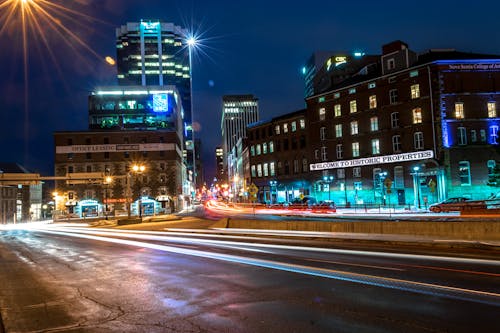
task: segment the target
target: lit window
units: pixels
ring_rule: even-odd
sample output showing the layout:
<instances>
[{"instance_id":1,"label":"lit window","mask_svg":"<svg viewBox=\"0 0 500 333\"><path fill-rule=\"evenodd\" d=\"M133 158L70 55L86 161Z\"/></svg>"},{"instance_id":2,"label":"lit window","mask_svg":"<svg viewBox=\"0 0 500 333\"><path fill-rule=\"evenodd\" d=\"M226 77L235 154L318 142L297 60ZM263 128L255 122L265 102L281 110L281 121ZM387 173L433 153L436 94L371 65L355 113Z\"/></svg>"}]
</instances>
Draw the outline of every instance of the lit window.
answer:
<instances>
[{"instance_id":1,"label":"lit window","mask_svg":"<svg viewBox=\"0 0 500 333\"><path fill-rule=\"evenodd\" d=\"M324 102L325 101L325 97L323 96L318 98L318 102Z\"/></svg>"},{"instance_id":2,"label":"lit window","mask_svg":"<svg viewBox=\"0 0 500 333\"><path fill-rule=\"evenodd\" d=\"M371 131L378 131L379 129L378 117L375 116L370 118L370 125Z\"/></svg>"},{"instance_id":3,"label":"lit window","mask_svg":"<svg viewBox=\"0 0 500 333\"><path fill-rule=\"evenodd\" d=\"M341 105L339 104L335 104L334 107L334 116L336 117L340 117L341 115Z\"/></svg>"},{"instance_id":4,"label":"lit window","mask_svg":"<svg viewBox=\"0 0 500 333\"><path fill-rule=\"evenodd\" d=\"M319 120L321 121L325 120L326 113L326 109L324 108L320 108L319 111Z\"/></svg>"},{"instance_id":5,"label":"lit window","mask_svg":"<svg viewBox=\"0 0 500 333\"><path fill-rule=\"evenodd\" d=\"M334 93L334 99L336 99L340 98L340 93Z\"/></svg>"},{"instance_id":6,"label":"lit window","mask_svg":"<svg viewBox=\"0 0 500 333\"><path fill-rule=\"evenodd\" d=\"M458 165L460 182L461 186L470 186L471 184L470 165L471 164L467 161L460 161Z\"/></svg>"},{"instance_id":7,"label":"lit window","mask_svg":"<svg viewBox=\"0 0 500 333\"><path fill-rule=\"evenodd\" d=\"M262 146L262 152L263 154L267 154L267 143L263 143Z\"/></svg>"},{"instance_id":8,"label":"lit window","mask_svg":"<svg viewBox=\"0 0 500 333\"><path fill-rule=\"evenodd\" d=\"M398 99L398 90L396 89L392 89L389 91L390 103L391 104L393 104L397 103Z\"/></svg>"},{"instance_id":9,"label":"lit window","mask_svg":"<svg viewBox=\"0 0 500 333\"><path fill-rule=\"evenodd\" d=\"M490 176L490 177L495 173L496 161L494 160L488 160L487 163L488 172L488 176Z\"/></svg>"},{"instance_id":10,"label":"lit window","mask_svg":"<svg viewBox=\"0 0 500 333\"><path fill-rule=\"evenodd\" d=\"M373 139L371 140L372 148L372 154L380 154L380 143L379 139Z\"/></svg>"},{"instance_id":11,"label":"lit window","mask_svg":"<svg viewBox=\"0 0 500 333\"><path fill-rule=\"evenodd\" d=\"M299 162L298 160L294 160L293 163L293 172L295 173L299 173Z\"/></svg>"},{"instance_id":12,"label":"lit window","mask_svg":"<svg viewBox=\"0 0 500 333\"><path fill-rule=\"evenodd\" d=\"M270 176L275 176L275 162L270 162L269 166L270 172Z\"/></svg>"},{"instance_id":13,"label":"lit window","mask_svg":"<svg viewBox=\"0 0 500 333\"><path fill-rule=\"evenodd\" d=\"M352 145L352 156L355 157L359 157L359 142L353 142Z\"/></svg>"},{"instance_id":14,"label":"lit window","mask_svg":"<svg viewBox=\"0 0 500 333\"><path fill-rule=\"evenodd\" d=\"M253 165L251 167L251 175L252 177L256 177L256 167L257 166Z\"/></svg>"},{"instance_id":15,"label":"lit window","mask_svg":"<svg viewBox=\"0 0 500 333\"><path fill-rule=\"evenodd\" d=\"M415 85L411 85L411 99L416 99L420 97L420 93L419 84L413 84Z\"/></svg>"},{"instance_id":16,"label":"lit window","mask_svg":"<svg viewBox=\"0 0 500 333\"><path fill-rule=\"evenodd\" d=\"M369 97L369 108L372 109L377 108L377 100L376 95L372 95L370 96Z\"/></svg>"},{"instance_id":17,"label":"lit window","mask_svg":"<svg viewBox=\"0 0 500 333\"><path fill-rule=\"evenodd\" d=\"M357 105L356 100L352 100L351 102L350 100L350 113L353 113L357 112Z\"/></svg>"},{"instance_id":18,"label":"lit window","mask_svg":"<svg viewBox=\"0 0 500 333\"><path fill-rule=\"evenodd\" d=\"M286 123L284 124L283 125L283 131L284 133L288 133L288 124Z\"/></svg>"},{"instance_id":19,"label":"lit window","mask_svg":"<svg viewBox=\"0 0 500 333\"><path fill-rule=\"evenodd\" d=\"M391 127L394 128L398 128L399 126L399 114L398 112L395 112L391 113Z\"/></svg>"},{"instance_id":20,"label":"lit window","mask_svg":"<svg viewBox=\"0 0 500 333\"><path fill-rule=\"evenodd\" d=\"M467 143L467 137L466 128L462 127L458 127L458 145L466 145Z\"/></svg>"},{"instance_id":21,"label":"lit window","mask_svg":"<svg viewBox=\"0 0 500 333\"><path fill-rule=\"evenodd\" d=\"M305 129L306 125L305 124L305 119L301 119L299 120L300 126L301 129Z\"/></svg>"},{"instance_id":22,"label":"lit window","mask_svg":"<svg viewBox=\"0 0 500 333\"><path fill-rule=\"evenodd\" d=\"M351 135L355 135L358 134L358 123L357 121L353 121L350 123L351 127Z\"/></svg>"},{"instance_id":23,"label":"lit window","mask_svg":"<svg viewBox=\"0 0 500 333\"><path fill-rule=\"evenodd\" d=\"M341 144L337 144L336 147L336 155L337 159L342 159L343 157L343 145Z\"/></svg>"},{"instance_id":24,"label":"lit window","mask_svg":"<svg viewBox=\"0 0 500 333\"><path fill-rule=\"evenodd\" d=\"M416 124L422 123L422 112L421 108L416 108L412 110L413 116L413 123Z\"/></svg>"},{"instance_id":25,"label":"lit window","mask_svg":"<svg viewBox=\"0 0 500 333\"><path fill-rule=\"evenodd\" d=\"M342 124L336 124L335 127L336 138L338 138L342 137Z\"/></svg>"},{"instance_id":26,"label":"lit window","mask_svg":"<svg viewBox=\"0 0 500 333\"><path fill-rule=\"evenodd\" d=\"M424 140L423 133L421 132L417 132L415 133L414 134L414 145L415 149L423 149L424 147Z\"/></svg>"},{"instance_id":27,"label":"lit window","mask_svg":"<svg viewBox=\"0 0 500 333\"><path fill-rule=\"evenodd\" d=\"M291 128L292 132L295 132L297 130L297 126L296 121L293 121L291 124Z\"/></svg>"},{"instance_id":28,"label":"lit window","mask_svg":"<svg viewBox=\"0 0 500 333\"><path fill-rule=\"evenodd\" d=\"M489 118L493 118L497 117L496 104L496 102L488 102L487 104L488 116Z\"/></svg>"},{"instance_id":29,"label":"lit window","mask_svg":"<svg viewBox=\"0 0 500 333\"><path fill-rule=\"evenodd\" d=\"M368 84L368 89L371 89L376 87L376 83L374 82Z\"/></svg>"},{"instance_id":30,"label":"lit window","mask_svg":"<svg viewBox=\"0 0 500 333\"><path fill-rule=\"evenodd\" d=\"M499 126L495 125L491 126L490 127L490 143L493 144L498 144L498 132Z\"/></svg>"},{"instance_id":31,"label":"lit window","mask_svg":"<svg viewBox=\"0 0 500 333\"><path fill-rule=\"evenodd\" d=\"M404 168L401 166L398 166L394 167L394 176L393 187L396 188L404 188Z\"/></svg>"},{"instance_id":32,"label":"lit window","mask_svg":"<svg viewBox=\"0 0 500 333\"><path fill-rule=\"evenodd\" d=\"M411 77L417 77L419 73L418 74L418 70L414 70L416 71L411 71L409 75Z\"/></svg>"},{"instance_id":33,"label":"lit window","mask_svg":"<svg viewBox=\"0 0 500 333\"><path fill-rule=\"evenodd\" d=\"M251 156L255 156L255 147L253 144L250 149L251 155Z\"/></svg>"},{"instance_id":34,"label":"lit window","mask_svg":"<svg viewBox=\"0 0 500 333\"><path fill-rule=\"evenodd\" d=\"M268 163L264 163L263 167L263 171L264 177L268 177L269 176Z\"/></svg>"},{"instance_id":35,"label":"lit window","mask_svg":"<svg viewBox=\"0 0 500 333\"><path fill-rule=\"evenodd\" d=\"M481 142L486 142L486 132L483 128L482 130L481 128L480 133Z\"/></svg>"},{"instance_id":36,"label":"lit window","mask_svg":"<svg viewBox=\"0 0 500 333\"><path fill-rule=\"evenodd\" d=\"M322 161L326 161L327 159L327 147L323 147L325 146L321 147L321 155Z\"/></svg>"},{"instance_id":37,"label":"lit window","mask_svg":"<svg viewBox=\"0 0 500 333\"><path fill-rule=\"evenodd\" d=\"M349 89L349 94L355 94L356 92L356 88L353 88Z\"/></svg>"},{"instance_id":38,"label":"lit window","mask_svg":"<svg viewBox=\"0 0 500 333\"><path fill-rule=\"evenodd\" d=\"M396 152L401 152L401 136L399 135L395 135L392 137L393 151Z\"/></svg>"},{"instance_id":39,"label":"lit window","mask_svg":"<svg viewBox=\"0 0 500 333\"><path fill-rule=\"evenodd\" d=\"M353 177L358 178L362 177L361 176L361 167L354 167L353 170Z\"/></svg>"},{"instance_id":40,"label":"lit window","mask_svg":"<svg viewBox=\"0 0 500 333\"><path fill-rule=\"evenodd\" d=\"M337 169L337 178L340 179L345 179L345 169Z\"/></svg>"},{"instance_id":41,"label":"lit window","mask_svg":"<svg viewBox=\"0 0 500 333\"><path fill-rule=\"evenodd\" d=\"M257 166L257 175L258 177L262 177L262 166L263 165L259 164Z\"/></svg>"},{"instance_id":42,"label":"lit window","mask_svg":"<svg viewBox=\"0 0 500 333\"><path fill-rule=\"evenodd\" d=\"M257 155L261 155L261 145L259 144L257 145L256 146L256 153Z\"/></svg>"},{"instance_id":43,"label":"lit window","mask_svg":"<svg viewBox=\"0 0 500 333\"><path fill-rule=\"evenodd\" d=\"M280 125L275 125L275 134L278 135L280 134Z\"/></svg>"},{"instance_id":44,"label":"lit window","mask_svg":"<svg viewBox=\"0 0 500 333\"><path fill-rule=\"evenodd\" d=\"M321 127L320 130L320 140L325 140L326 138L326 127Z\"/></svg>"},{"instance_id":45,"label":"lit window","mask_svg":"<svg viewBox=\"0 0 500 333\"><path fill-rule=\"evenodd\" d=\"M275 142L271 141L269 143L269 152L272 153L274 152L274 143Z\"/></svg>"},{"instance_id":46,"label":"lit window","mask_svg":"<svg viewBox=\"0 0 500 333\"><path fill-rule=\"evenodd\" d=\"M463 119L464 117L464 106L462 102L459 102L455 103L455 118L458 119Z\"/></svg>"}]
</instances>

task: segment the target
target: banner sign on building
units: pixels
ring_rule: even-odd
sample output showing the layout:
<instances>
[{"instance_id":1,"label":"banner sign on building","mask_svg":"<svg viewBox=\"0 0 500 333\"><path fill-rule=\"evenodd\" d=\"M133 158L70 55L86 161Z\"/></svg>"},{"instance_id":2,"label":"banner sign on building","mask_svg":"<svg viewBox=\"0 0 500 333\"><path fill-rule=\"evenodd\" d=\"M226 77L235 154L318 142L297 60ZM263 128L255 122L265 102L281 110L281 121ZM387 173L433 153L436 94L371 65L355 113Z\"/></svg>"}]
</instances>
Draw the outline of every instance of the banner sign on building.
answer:
<instances>
[{"instance_id":1,"label":"banner sign on building","mask_svg":"<svg viewBox=\"0 0 500 333\"><path fill-rule=\"evenodd\" d=\"M428 159L433 158L434 154L432 150L428 150L416 152L406 153L390 155L380 156L350 160L344 160L332 162L324 162L320 163L310 164L310 170L312 171L332 169L354 167L359 167L363 166L393 163L412 161Z\"/></svg>"}]
</instances>

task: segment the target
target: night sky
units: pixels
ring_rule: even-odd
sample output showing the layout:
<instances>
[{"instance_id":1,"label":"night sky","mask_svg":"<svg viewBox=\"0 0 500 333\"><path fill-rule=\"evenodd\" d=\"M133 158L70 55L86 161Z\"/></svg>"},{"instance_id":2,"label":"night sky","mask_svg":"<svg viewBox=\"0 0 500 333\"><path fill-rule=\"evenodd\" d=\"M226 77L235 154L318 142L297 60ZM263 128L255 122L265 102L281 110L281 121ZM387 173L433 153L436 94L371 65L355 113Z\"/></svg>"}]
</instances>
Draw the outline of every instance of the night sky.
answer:
<instances>
[{"instance_id":1,"label":"night sky","mask_svg":"<svg viewBox=\"0 0 500 333\"><path fill-rule=\"evenodd\" d=\"M87 130L87 96L95 87L116 84L116 70L104 61L105 56L115 57L115 28L123 24L144 19L156 19L193 29L202 35L203 50L195 55L193 64L194 118L202 126L196 136L202 138L203 150L202 156L208 176L213 176L215 163L214 148L221 143L220 128L222 96L226 94L254 94L259 98L261 120L304 108L302 66L314 50L362 51L368 54L379 54L382 44L398 39L407 42L412 50L419 52L432 48L454 48L461 51L500 54L500 31L498 23L500 1L360 1L268 1L259 0L247 1L222 0L216 1L119 0L49 1L63 5L81 14L52 12L74 35L52 29L48 23L39 21L50 50L45 47L42 36L30 27L28 34L28 97L26 110L22 38L19 19L14 16L11 21L6 21L6 8L0 8L0 27L6 26L0 33L0 133L1 161L21 163L34 171L47 175L53 175L53 131ZM80 38L88 47L75 41Z\"/></svg>"}]
</instances>

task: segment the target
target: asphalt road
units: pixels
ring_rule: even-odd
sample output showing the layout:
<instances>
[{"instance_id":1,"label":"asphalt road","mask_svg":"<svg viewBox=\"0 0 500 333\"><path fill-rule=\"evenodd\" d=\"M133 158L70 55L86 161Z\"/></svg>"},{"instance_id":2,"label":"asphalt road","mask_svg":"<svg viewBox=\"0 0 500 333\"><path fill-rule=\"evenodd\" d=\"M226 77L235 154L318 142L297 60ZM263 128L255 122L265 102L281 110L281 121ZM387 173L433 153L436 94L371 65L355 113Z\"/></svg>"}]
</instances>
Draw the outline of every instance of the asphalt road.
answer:
<instances>
[{"instance_id":1,"label":"asphalt road","mask_svg":"<svg viewBox=\"0 0 500 333\"><path fill-rule=\"evenodd\" d=\"M500 260L464 258L454 252L445 257L355 250L284 245L270 239L209 235L192 235L47 226L39 229L0 231L0 312L5 332L472 332L492 332L500 326Z\"/></svg>"}]
</instances>

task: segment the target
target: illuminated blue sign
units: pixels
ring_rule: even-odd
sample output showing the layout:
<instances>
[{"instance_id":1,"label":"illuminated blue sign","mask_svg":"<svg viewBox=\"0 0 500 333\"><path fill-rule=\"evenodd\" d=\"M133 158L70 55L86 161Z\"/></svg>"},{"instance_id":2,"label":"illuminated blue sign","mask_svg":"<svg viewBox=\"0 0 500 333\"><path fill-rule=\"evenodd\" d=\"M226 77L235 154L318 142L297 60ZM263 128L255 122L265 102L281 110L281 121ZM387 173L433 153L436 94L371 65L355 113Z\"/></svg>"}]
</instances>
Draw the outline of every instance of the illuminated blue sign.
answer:
<instances>
[{"instance_id":1,"label":"illuminated blue sign","mask_svg":"<svg viewBox=\"0 0 500 333\"><path fill-rule=\"evenodd\" d=\"M156 112L167 112L168 110L168 95L166 94L153 94L153 111Z\"/></svg>"},{"instance_id":2,"label":"illuminated blue sign","mask_svg":"<svg viewBox=\"0 0 500 333\"><path fill-rule=\"evenodd\" d=\"M142 26L144 32L149 33L156 32L158 29L160 25L160 23L158 22L141 22L141 26Z\"/></svg>"}]
</instances>

